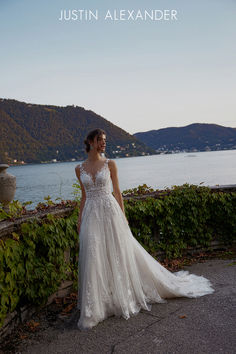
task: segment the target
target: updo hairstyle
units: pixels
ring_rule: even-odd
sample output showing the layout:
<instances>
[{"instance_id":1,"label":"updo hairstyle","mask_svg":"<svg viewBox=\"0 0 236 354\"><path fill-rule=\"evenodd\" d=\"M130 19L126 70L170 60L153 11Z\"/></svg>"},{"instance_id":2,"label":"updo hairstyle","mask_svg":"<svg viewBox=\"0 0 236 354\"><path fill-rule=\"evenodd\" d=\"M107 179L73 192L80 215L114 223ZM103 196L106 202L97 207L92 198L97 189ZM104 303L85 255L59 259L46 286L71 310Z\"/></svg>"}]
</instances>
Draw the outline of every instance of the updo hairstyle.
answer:
<instances>
[{"instance_id":1,"label":"updo hairstyle","mask_svg":"<svg viewBox=\"0 0 236 354\"><path fill-rule=\"evenodd\" d=\"M89 132L85 140L84 139L84 144L87 146L85 147L87 154L90 150L90 142L93 142L95 137L97 136L97 140L98 138L98 137L104 134L106 135L105 131L101 129L98 128L94 130Z\"/></svg>"}]
</instances>

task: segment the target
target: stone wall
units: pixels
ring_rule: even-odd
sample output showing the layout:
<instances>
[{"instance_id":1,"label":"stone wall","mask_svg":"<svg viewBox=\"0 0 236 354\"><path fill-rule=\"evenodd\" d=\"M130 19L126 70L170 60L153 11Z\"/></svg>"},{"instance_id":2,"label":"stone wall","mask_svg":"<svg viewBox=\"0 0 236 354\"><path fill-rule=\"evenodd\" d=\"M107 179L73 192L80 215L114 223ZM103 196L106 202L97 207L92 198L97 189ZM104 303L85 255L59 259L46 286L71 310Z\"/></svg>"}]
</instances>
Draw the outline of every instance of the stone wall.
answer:
<instances>
[{"instance_id":1,"label":"stone wall","mask_svg":"<svg viewBox=\"0 0 236 354\"><path fill-rule=\"evenodd\" d=\"M63 208L52 210L39 211L38 213L30 215L23 216L18 218L13 221L9 220L5 220L0 222L0 240L2 237L2 239L11 237L12 232L16 232L20 231L21 225L23 223L33 219L40 220L45 218L48 214L52 214L53 216L60 217L68 217L73 212L74 208L75 207L63 207Z\"/></svg>"},{"instance_id":2,"label":"stone wall","mask_svg":"<svg viewBox=\"0 0 236 354\"><path fill-rule=\"evenodd\" d=\"M35 219L39 221L45 218L49 213L57 217L66 217L70 216L74 209L74 207L66 207L56 210L51 210L41 211L33 215L29 215L18 218L13 221L9 220L3 221L0 222L0 239L4 240L4 239L12 237L12 232L19 232L21 228L21 224L30 220ZM11 333L18 324L23 322L31 318L34 313L40 309L32 305L26 305L7 315L3 325L0 329L0 339ZM57 291L48 298L47 305L51 304L56 297L63 297L67 295L71 292L73 282L66 280L61 283ZM70 251L69 250L64 253L65 260L68 260L68 255Z\"/></svg>"},{"instance_id":3,"label":"stone wall","mask_svg":"<svg viewBox=\"0 0 236 354\"><path fill-rule=\"evenodd\" d=\"M75 207L66 207L56 210L51 210L41 211L36 214L32 215L28 215L14 220L15 221L8 220L0 222L0 239L3 239L11 237L12 232L16 232L20 231L21 224L28 221L32 219L36 219L40 220L46 217L50 212L53 216L62 217L68 217L73 211ZM9 314L5 320L3 326L0 330L0 338L5 336L11 332L18 324L30 318L37 310L37 308L31 305L25 306L14 312ZM65 281L61 283L61 284L57 292L53 294L49 297L47 305L53 301L55 297L63 297L70 293L72 286L72 281ZM215 192L236 192L236 185L228 185L224 186L217 186L209 187ZM162 194L166 191L157 191L149 194L137 196L124 196L123 200L132 198L137 199L144 199L148 197L158 198L160 194ZM217 241L212 241L210 248L213 250L225 249L225 246L221 243ZM204 250L202 247L196 246L195 247L188 249L188 253L193 254ZM159 260L163 260L163 252L159 252L158 255ZM65 254L65 258L67 258L69 254Z\"/></svg>"}]
</instances>

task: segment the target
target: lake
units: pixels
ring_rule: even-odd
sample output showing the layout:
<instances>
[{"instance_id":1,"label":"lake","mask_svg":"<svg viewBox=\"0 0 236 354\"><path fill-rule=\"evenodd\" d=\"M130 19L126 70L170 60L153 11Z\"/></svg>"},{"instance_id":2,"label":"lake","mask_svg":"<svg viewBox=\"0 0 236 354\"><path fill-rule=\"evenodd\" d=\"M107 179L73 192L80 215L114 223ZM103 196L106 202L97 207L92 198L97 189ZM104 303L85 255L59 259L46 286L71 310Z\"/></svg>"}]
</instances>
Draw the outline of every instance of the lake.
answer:
<instances>
[{"instance_id":1,"label":"lake","mask_svg":"<svg viewBox=\"0 0 236 354\"><path fill-rule=\"evenodd\" d=\"M198 185L201 183L205 186L236 184L236 150L226 150L222 151L217 151L186 153L132 157L114 159L117 165L118 169L119 182L121 191L127 189L136 187L145 183L155 189L162 189L176 185L180 185L187 183ZM6 171L16 176L16 182L17 186L16 193L14 198L21 202L31 201L34 203L26 208L30 209L34 208L38 202L43 202L45 196L50 195L53 201L58 197L65 199L74 199L72 184L77 181L75 173L75 166L82 162L78 161L76 162L67 162L43 164L33 164L17 166L10 166Z\"/></svg>"}]
</instances>

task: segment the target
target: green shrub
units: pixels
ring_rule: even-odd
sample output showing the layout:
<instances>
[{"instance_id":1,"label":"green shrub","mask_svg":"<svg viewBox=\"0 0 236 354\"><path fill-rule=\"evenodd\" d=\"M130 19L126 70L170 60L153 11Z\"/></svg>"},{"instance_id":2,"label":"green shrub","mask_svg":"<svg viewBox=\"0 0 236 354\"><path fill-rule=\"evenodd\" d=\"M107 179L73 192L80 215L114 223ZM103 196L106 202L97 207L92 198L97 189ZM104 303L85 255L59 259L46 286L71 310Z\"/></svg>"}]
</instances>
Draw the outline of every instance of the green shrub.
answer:
<instances>
[{"instance_id":1,"label":"green shrub","mask_svg":"<svg viewBox=\"0 0 236 354\"><path fill-rule=\"evenodd\" d=\"M126 213L133 234L142 245L149 251L153 253L159 250L164 251L167 258L174 258L182 256L183 250L197 245L205 247L209 246L211 241L215 239L222 241L229 246L236 237L236 192L227 193L219 192L214 192L207 187L185 184L182 186L173 186L171 190L167 190L166 193L160 194L158 198L148 197L139 200L130 198L124 201ZM138 195L137 188L133 195ZM132 189L127 192L132 195ZM144 185L146 191L148 186Z\"/></svg>"},{"instance_id":2,"label":"green shrub","mask_svg":"<svg viewBox=\"0 0 236 354\"><path fill-rule=\"evenodd\" d=\"M49 296L58 289L60 282L64 279L68 279L68 273L73 281L77 282L77 268L78 236L76 225L78 212L78 208L75 208L72 214L66 218L55 218L52 214L48 214L46 219L40 222L36 220L31 220L21 224L21 232L17 233L13 232L12 237L4 241L0 240L0 325L2 324L6 314L27 303L38 305L46 303ZM71 248L70 260L67 265L64 259L64 251Z\"/></svg>"},{"instance_id":3,"label":"green shrub","mask_svg":"<svg viewBox=\"0 0 236 354\"><path fill-rule=\"evenodd\" d=\"M158 198L147 195L154 190L145 184L136 188L123 191L123 195L131 195L130 199L124 199L125 211L132 233L148 252L154 256L159 251L163 251L165 256L170 259L182 256L184 250L197 245L208 247L211 241L215 239L222 241L227 245L231 245L236 238L236 192L225 193L221 192L214 192L207 187L185 184L181 186L175 186L164 191L155 191L159 193ZM42 305L46 303L49 296L58 289L60 282L64 279L68 279L68 274L77 286L79 240L76 226L77 222L79 198L81 194L79 185L75 184L76 203L68 201L70 206L75 206L71 216L64 218L58 218L48 214L46 218L40 221L32 220L21 224L21 231L17 233L13 232L12 237L4 241L0 239L0 326L8 313L27 303ZM24 209L17 201L13 201L8 214L0 207L0 215L2 219L18 217ZM64 252L71 248L70 259L68 265L64 259ZM136 199L131 197L146 194L146 199ZM49 196L45 198L49 206L52 204ZM39 203L39 208L45 208Z\"/></svg>"}]
</instances>

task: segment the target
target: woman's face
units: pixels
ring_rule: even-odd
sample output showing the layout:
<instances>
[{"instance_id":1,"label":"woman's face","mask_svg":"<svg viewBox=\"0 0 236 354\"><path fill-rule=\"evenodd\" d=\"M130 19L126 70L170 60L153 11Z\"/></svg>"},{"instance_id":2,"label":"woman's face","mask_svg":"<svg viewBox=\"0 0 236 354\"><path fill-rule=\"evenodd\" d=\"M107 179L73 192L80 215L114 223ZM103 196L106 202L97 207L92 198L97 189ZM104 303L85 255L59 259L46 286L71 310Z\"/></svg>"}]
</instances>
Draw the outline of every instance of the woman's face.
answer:
<instances>
[{"instance_id":1,"label":"woman's face","mask_svg":"<svg viewBox=\"0 0 236 354\"><path fill-rule=\"evenodd\" d=\"M101 153L103 153L105 151L106 143L106 136L107 135L103 134L99 136L95 136L94 140L92 144L95 150L96 150Z\"/></svg>"}]
</instances>

